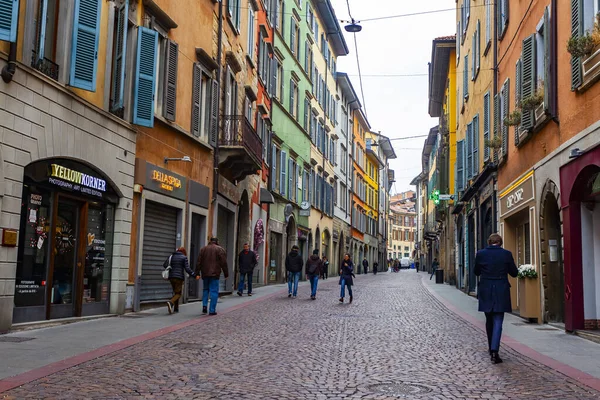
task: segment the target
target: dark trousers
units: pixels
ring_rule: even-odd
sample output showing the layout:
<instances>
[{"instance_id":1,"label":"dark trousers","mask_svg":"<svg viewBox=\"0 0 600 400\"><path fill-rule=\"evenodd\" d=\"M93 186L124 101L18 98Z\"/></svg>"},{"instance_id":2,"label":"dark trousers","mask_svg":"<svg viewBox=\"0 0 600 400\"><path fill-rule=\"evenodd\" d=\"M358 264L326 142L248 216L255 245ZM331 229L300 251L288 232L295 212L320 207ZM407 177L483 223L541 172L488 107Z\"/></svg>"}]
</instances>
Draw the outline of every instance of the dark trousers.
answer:
<instances>
[{"instance_id":1,"label":"dark trousers","mask_svg":"<svg viewBox=\"0 0 600 400\"><path fill-rule=\"evenodd\" d=\"M326 267L324 266L322 271L321 273L321 277L325 279L329 278L328 277L328 271Z\"/></svg>"},{"instance_id":2,"label":"dark trousers","mask_svg":"<svg viewBox=\"0 0 600 400\"><path fill-rule=\"evenodd\" d=\"M486 330L488 341L489 349L494 352L498 352L501 340L502 328L504 316L504 312L485 312L486 320Z\"/></svg>"},{"instance_id":3,"label":"dark trousers","mask_svg":"<svg viewBox=\"0 0 600 400\"><path fill-rule=\"evenodd\" d=\"M179 299L181 298L184 280L175 278L171 278L170 281L174 294L170 301L174 306L174 310L178 310L179 303Z\"/></svg>"}]
</instances>

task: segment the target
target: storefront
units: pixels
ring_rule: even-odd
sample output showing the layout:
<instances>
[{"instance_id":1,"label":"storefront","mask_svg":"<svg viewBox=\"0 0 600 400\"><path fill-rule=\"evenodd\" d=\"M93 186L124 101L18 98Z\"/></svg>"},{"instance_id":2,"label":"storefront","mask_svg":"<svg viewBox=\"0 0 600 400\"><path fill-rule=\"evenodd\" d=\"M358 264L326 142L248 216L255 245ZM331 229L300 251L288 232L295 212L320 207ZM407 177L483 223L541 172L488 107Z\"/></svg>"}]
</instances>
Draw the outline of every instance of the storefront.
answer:
<instances>
[{"instance_id":1,"label":"storefront","mask_svg":"<svg viewBox=\"0 0 600 400\"><path fill-rule=\"evenodd\" d=\"M106 314L110 312L110 304L113 240L113 231L116 205L119 199L117 191L101 172L90 166L71 159L49 159L33 163L25 167L24 174L14 299L13 322L17 323L50 319Z\"/></svg>"},{"instance_id":2,"label":"storefront","mask_svg":"<svg viewBox=\"0 0 600 400\"><path fill-rule=\"evenodd\" d=\"M520 266L528 264L533 265L538 272L538 278L516 279L511 277L511 298L514 311L524 318L541 320L541 303L540 292L541 288L540 271L537 253L539 240L536 222L536 210L534 172L530 171L501 192L499 198L499 207L500 233L504 241L504 248L512 252L516 265Z\"/></svg>"},{"instance_id":3,"label":"storefront","mask_svg":"<svg viewBox=\"0 0 600 400\"><path fill-rule=\"evenodd\" d=\"M187 190L187 179L166 169L157 166L140 159L136 159L135 179L136 187L135 191L141 194L140 198L139 217L140 224L138 234L138 258L136 286L136 311L141 303L148 303L166 300L172 296L172 289L169 282L162 279L163 264L176 248L183 245L185 202Z\"/></svg>"}]
</instances>

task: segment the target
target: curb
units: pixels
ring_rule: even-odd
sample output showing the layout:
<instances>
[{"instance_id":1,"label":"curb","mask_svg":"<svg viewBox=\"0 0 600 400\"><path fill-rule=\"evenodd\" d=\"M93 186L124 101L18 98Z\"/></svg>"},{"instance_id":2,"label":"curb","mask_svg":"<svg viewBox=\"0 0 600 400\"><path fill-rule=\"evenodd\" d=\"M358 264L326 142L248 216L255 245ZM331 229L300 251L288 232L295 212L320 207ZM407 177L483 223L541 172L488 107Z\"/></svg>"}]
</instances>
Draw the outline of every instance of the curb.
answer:
<instances>
[{"instance_id":1,"label":"curb","mask_svg":"<svg viewBox=\"0 0 600 400\"><path fill-rule=\"evenodd\" d=\"M507 335L502 335L501 342L519 353L562 374L567 376L588 387L600 392L600 379L554 359L539 352L511 337ZM421 282L428 292L436 298L441 303L452 312L464 320L468 322L485 333L486 331L484 322L479 320L471 315L459 309L427 285Z\"/></svg>"}]
</instances>

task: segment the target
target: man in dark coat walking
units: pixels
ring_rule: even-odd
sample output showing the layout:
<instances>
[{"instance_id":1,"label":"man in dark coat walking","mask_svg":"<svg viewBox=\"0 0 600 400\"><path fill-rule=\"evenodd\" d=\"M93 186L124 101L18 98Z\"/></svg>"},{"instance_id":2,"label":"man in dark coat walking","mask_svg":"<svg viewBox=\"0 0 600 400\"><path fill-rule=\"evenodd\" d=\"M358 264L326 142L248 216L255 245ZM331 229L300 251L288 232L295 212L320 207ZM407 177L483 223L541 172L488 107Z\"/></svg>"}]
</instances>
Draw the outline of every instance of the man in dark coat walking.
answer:
<instances>
[{"instance_id":1,"label":"man in dark coat walking","mask_svg":"<svg viewBox=\"0 0 600 400\"><path fill-rule=\"evenodd\" d=\"M319 255L319 250L316 248L306 262L305 270L307 278L310 282L311 286L311 299L314 300L316 299L316 295L319 277L322 273L323 263Z\"/></svg>"},{"instance_id":2,"label":"man in dark coat walking","mask_svg":"<svg viewBox=\"0 0 600 400\"><path fill-rule=\"evenodd\" d=\"M239 282L237 294L241 297L243 293L245 280L247 281L248 289L248 296L252 296L252 281L253 271L256 266L258 262L256 254L254 251L250 250L248 242L243 245L243 249L238 256Z\"/></svg>"},{"instance_id":3,"label":"man in dark coat walking","mask_svg":"<svg viewBox=\"0 0 600 400\"><path fill-rule=\"evenodd\" d=\"M285 265L288 276L288 288L289 290L288 297L296 298L297 294L298 287L298 283L301 275L304 264L302 256L299 252L299 248L297 245L293 245L291 252L287 256L285 261Z\"/></svg>"},{"instance_id":4,"label":"man in dark coat walking","mask_svg":"<svg viewBox=\"0 0 600 400\"><path fill-rule=\"evenodd\" d=\"M364 274L367 274L368 270L369 263L368 262L367 258L365 257L362 262L363 268L363 269Z\"/></svg>"},{"instance_id":5,"label":"man in dark coat walking","mask_svg":"<svg viewBox=\"0 0 600 400\"><path fill-rule=\"evenodd\" d=\"M486 319L486 331L491 359L494 364L503 362L498 353L501 339L502 327L505 312L512 312L510 292L510 285L507 275L515 277L519 274L511 252L502 248L503 241L501 236L493 233L488 240L488 247L476 253L474 274L480 277L478 288L479 311L485 313Z\"/></svg>"},{"instance_id":6,"label":"man in dark coat walking","mask_svg":"<svg viewBox=\"0 0 600 400\"><path fill-rule=\"evenodd\" d=\"M208 245L201 249L198 259L195 272L197 277L200 276L203 280L203 295L202 299L203 305L202 313L206 315L209 298L210 298L210 306L209 315L217 315L216 309L219 292L219 281L222 272L226 280L229 278L226 252L218 243L218 238L212 237Z\"/></svg>"}]
</instances>

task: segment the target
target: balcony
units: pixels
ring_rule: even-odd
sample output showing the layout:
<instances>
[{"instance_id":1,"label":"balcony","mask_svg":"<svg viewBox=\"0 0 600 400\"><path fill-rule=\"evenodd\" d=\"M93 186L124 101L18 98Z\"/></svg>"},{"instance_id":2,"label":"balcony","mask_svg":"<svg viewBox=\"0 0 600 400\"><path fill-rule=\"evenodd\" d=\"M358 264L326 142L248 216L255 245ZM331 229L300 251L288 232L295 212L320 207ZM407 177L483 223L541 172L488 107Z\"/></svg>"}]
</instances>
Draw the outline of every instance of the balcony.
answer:
<instances>
[{"instance_id":1,"label":"balcony","mask_svg":"<svg viewBox=\"0 0 600 400\"><path fill-rule=\"evenodd\" d=\"M233 182L242 180L247 176L256 174L262 167L262 157L263 145L261 139L247 119L242 115L230 115L223 117L223 129L219 138L219 170L221 175Z\"/></svg>"},{"instance_id":2,"label":"balcony","mask_svg":"<svg viewBox=\"0 0 600 400\"><path fill-rule=\"evenodd\" d=\"M34 51L32 51L31 66L35 69L46 75L54 80L58 80L59 68L57 64L50 60L46 58L39 58L37 53Z\"/></svg>"}]
</instances>

